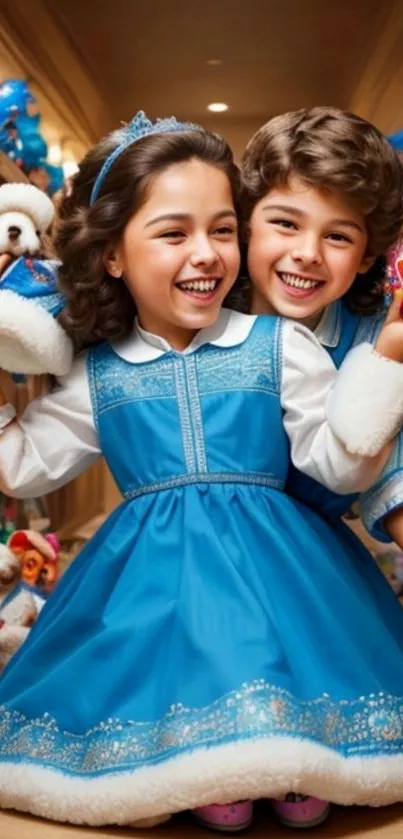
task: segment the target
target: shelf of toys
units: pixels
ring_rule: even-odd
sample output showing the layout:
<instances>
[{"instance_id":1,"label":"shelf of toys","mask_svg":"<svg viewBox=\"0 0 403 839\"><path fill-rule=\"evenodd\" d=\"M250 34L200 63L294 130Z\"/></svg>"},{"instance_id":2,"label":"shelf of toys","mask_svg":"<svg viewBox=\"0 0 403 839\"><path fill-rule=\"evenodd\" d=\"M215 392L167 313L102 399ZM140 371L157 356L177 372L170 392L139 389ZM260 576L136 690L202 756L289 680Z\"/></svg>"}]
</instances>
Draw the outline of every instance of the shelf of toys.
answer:
<instances>
[{"instance_id":1,"label":"shelf of toys","mask_svg":"<svg viewBox=\"0 0 403 839\"><path fill-rule=\"evenodd\" d=\"M104 498L105 466L101 460L69 484L49 494L44 498L13 502L0 494L0 542L5 542L11 530L15 528L27 528L40 532L45 532L51 527L61 540L74 540L79 529L104 512ZM6 397L16 408L18 416L22 413L29 402L47 392L52 384L49 376L38 376L14 377L0 369L0 386Z\"/></svg>"},{"instance_id":2,"label":"shelf of toys","mask_svg":"<svg viewBox=\"0 0 403 839\"><path fill-rule=\"evenodd\" d=\"M50 528L50 518L45 500L35 500L17 501L7 498L0 492L0 542L6 542L13 529L28 528L43 532ZM0 370L0 387L12 404L16 406L18 413L22 411L30 401L45 392L47 385L46 377L28 377L20 382L15 382L9 374Z\"/></svg>"},{"instance_id":3,"label":"shelf of toys","mask_svg":"<svg viewBox=\"0 0 403 839\"><path fill-rule=\"evenodd\" d=\"M56 203L57 194L63 184L63 167L51 165L47 158L48 146L42 132L42 122L38 104L27 82L22 79L10 79L0 83L0 184L20 182L32 183L47 194ZM13 526L27 526L36 530L46 530L51 523L62 539L72 539L79 528L103 513L104 505L103 488L105 466L100 462L69 485L49 495L43 500L13 504L6 499L0 499L0 541L2 526L4 534ZM0 383L11 402L16 405L18 413L24 410L29 401L43 393L49 385L48 377L29 376L16 383L11 376L0 372Z\"/></svg>"},{"instance_id":4,"label":"shelf of toys","mask_svg":"<svg viewBox=\"0 0 403 839\"><path fill-rule=\"evenodd\" d=\"M17 149L18 145L14 123L12 119L13 114L17 115L22 108L21 104L25 83L18 82L16 87L7 93L7 82L0 86L0 184L9 183L29 183L29 179L23 170L22 165L17 165L17 154L13 154L13 148ZM45 503L40 500L36 501L16 501L8 498L0 492L0 543L5 543L14 530L22 528L30 528L42 532L47 530L50 525L50 520ZM18 383L8 374L0 370L0 386L19 412L25 408L29 401L42 393L46 387L46 380L40 377L28 377ZM1 95L5 88L5 96Z\"/></svg>"}]
</instances>

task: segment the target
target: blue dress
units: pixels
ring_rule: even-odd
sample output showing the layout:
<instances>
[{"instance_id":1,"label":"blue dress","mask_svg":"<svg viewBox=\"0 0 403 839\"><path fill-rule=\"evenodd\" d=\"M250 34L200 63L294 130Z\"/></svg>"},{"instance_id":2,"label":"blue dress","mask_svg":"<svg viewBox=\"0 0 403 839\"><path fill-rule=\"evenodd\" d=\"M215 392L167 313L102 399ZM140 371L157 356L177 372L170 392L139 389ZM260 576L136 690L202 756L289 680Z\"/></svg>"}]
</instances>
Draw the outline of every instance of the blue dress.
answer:
<instances>
[{"instance_id":1,"label":"blue dress","mask_svg":"<svg viewBox=\"0 0 403 839\"><path fill-rule=\"evenodd\" d=\"M283 493L289 465L289 445L283 426L280 398L281 368L281 322L274 318L258 318L244 344L228 348L204 345L192 354L167 353L155 361L131 365L105 344L90 351L87 361L94 414L104 454L125 498L69 568L43 610L24 646L8 665L0 682L0 804L56 819L91 824L122 823L209 803L280 795L292 789L346 803L386 803L403 799L403 610L369 555L357 549L357 540L343 541L324 520Z\"/></svg>"}]
</instances>

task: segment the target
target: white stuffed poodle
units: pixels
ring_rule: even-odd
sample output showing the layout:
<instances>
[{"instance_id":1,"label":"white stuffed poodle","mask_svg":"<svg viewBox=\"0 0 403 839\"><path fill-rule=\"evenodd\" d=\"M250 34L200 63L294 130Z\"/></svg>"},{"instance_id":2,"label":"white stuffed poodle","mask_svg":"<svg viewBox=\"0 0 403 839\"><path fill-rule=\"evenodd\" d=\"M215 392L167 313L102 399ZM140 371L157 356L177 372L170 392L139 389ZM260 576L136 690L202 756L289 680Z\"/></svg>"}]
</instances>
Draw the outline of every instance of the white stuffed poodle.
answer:
<instances>
[{"instance_id":1,"label":"white stuffed poodle","mask_svg":"<svg viewBox=\"0 0 403 839\"><path fill-rule=\"evenodd\" d=\"M14 374L52 374L57 376L69 373L73 356L73 344L58 321L58 317L65 305L65 300L58 288L58 271L59 263L55 260L45 258L45 235L54 217L54 206L46 194L30 184L14 183L0 186L0 254L11 255L11 262L0 277L0 368Z\"/></svg>"},{"instance_id":2,"label":"white stuffed poodle","mask_svg":"<svg viewBox=\"0 0 403 839\"><path fill-rule=\"evenodd\" d=\"M7 253L15 257L41 255L43 248L42 238L52 223L54 216L54 205L46 194L31 184L17 183L9 183L0 187L0 253Z\"/></svg>"}]
</instances>

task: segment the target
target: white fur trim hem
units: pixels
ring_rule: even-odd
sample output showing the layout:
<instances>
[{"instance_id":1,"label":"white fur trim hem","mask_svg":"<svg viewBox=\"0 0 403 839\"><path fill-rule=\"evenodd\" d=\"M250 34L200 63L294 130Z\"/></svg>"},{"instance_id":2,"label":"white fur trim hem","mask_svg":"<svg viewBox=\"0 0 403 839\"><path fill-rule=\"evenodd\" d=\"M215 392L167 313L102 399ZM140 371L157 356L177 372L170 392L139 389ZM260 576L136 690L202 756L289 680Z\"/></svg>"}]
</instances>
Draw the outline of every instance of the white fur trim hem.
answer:
<instances>
[{"instance_id":1,"label":"white fur trim hem","mask_svg":"<svg viewBox=\"0 0 403 839\"><path fill-rule=\"evenodd\" d=\"M327 413L332 429L350 453L365 456L376 456L398 431L402 423L403 413L403 365L385 358L375 352L370 344L366 343L360 345L349 352L338 373L330 399Z\"/></svg>"},{"instance_id":2,"label":"white fur trim hem","mask_svg":"<svg viewBox=\"0 0 403 839\"><path fill-rule=\"evenodd\" d=\"M70 371L73 357L73 347L70 339L52 315L45 311L40 305L9 290L0 291L0 368L12 373L65 375Z\"/></svg>"},{"instance_id":3,"label":"white fur trim hem","mask_svg":"<svg viewBox=\"0 0 403 839\"><path fill-rule=\"evenodd\" d=\"M250 798L277 797L291 791L312 795L344 805L355 804L377 806L403 801L403 755L343 758L332 750L305 740L277 737L196 750L190 754L180 756L155 766L91 778L74 777L32 764L7 762L0 763L0 807L17 809L57 821L96 826L107 824L128 824L139 820L210 804Z\"/></svg>"}]
</instances>

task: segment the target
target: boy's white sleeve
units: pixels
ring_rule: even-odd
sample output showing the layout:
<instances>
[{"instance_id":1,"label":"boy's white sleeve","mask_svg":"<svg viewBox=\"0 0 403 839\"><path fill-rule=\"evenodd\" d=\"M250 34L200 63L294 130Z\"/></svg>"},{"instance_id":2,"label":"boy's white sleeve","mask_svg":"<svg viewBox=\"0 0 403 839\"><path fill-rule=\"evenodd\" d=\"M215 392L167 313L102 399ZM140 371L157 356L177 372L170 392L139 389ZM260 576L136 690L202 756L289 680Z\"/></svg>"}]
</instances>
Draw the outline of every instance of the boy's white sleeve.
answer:
<instances>
[{"instance_id":1,"label":"boy's white sleeve","mask_svg":"<svg viewBox=\"0 0 403 839\"><path fill-rule=\"evenodd\" d=\"M379 357L368 343L350 352L338 373L329 356L312 333L302 325L289 321L283 321L283 356L281 401L285 412L284 423L291 445L292 459L295 467L337 493L344 494L366 490L374 483L386 462L391 449L390 441L396 431L395 395L403 389L403 366ZM357 438L361 438L360 454L356 453ZM363 374L372 387L362 385ZM357 364L351 363L350 356L356 354ZM388 422L384 422L387 414L393 418ZM357 360L357 350L362 350L362 355ZM360 363L365 359L365 371ZM374 400L378 401L374 412Z\"/></svg>"},{"instance_id":2,"label":"boy's white sleeve","mask_svg":"<svg viewBox=\"0 0 403 839\"><path fill-rule=\"evenodd\" d=\"M30 403L22 416L7 425L11 407L7 405L0 409L0 490L10 496L21 498L35 497L53 491L77 476L92 464L100 454L98 436L95 428L87 374L86 354L77 358L70 373L59 379L57 387L49 394Z\"/></svg>"}]
</instances>

